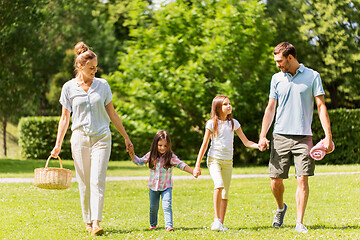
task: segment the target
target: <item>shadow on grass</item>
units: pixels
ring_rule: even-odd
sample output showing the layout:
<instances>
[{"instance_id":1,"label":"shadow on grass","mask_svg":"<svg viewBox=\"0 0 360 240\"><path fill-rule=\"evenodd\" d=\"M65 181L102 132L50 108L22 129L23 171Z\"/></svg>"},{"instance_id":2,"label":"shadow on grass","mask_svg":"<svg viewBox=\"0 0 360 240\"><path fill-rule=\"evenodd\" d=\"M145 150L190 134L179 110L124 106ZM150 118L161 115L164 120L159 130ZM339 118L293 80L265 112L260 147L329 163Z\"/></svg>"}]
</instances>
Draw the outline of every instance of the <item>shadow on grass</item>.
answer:
<instances>
[{"instance_id":1,"label":"shadow on grass","mask_svg":"<svg viewBox=\"0 0 360 240\"><path fill-rule=\"evenodd\" d=\"M358 225L352 225L340 226L336 226L316 225L305 225L308 230L323 230L321 229L328 230L360 230L360 226ZM270 225L265 225L267 226L259 226L255 227L245 228L239 227L241 228L234 228L230 230L265 230L272 229L281 231L283 229L295 229L295 225L286 225L282 227L278 228L275 228Z\"/></svg>"},{"instance_id":2,"label":"shadow on grass","mask_svg":"<svg viewBox=\"0 0 360 240\"><path fill-rule=\"evenodd\" d=\"M308 225L310 226L306 226L309 230L313 229L314 230L321 229L325 229L342 230L360 230L360 226L358 225L353 225L337 226L333 226L317 225ZM295 224L294 227L295 229Z\"/></svg>"}]
</instances>

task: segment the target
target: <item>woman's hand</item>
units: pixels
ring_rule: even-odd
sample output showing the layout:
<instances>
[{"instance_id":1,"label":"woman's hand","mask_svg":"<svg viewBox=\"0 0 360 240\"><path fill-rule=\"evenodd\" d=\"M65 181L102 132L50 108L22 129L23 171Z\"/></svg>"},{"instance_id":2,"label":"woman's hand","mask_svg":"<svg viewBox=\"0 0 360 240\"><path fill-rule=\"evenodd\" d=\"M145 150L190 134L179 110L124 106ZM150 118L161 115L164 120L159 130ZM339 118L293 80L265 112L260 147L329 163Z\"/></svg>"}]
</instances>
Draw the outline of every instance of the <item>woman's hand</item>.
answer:
<instances>
[{"instance_id":1,"label":"woman's hand","mask_svg":"<svg viewBox=\"0 0 360 240\"><path fill-rule=\"evenodd\" d=\"M55 146L51 152L51 156L54 158L57 158L61 150L61 147L57 146Z\"/></svg>"}]
</instances>

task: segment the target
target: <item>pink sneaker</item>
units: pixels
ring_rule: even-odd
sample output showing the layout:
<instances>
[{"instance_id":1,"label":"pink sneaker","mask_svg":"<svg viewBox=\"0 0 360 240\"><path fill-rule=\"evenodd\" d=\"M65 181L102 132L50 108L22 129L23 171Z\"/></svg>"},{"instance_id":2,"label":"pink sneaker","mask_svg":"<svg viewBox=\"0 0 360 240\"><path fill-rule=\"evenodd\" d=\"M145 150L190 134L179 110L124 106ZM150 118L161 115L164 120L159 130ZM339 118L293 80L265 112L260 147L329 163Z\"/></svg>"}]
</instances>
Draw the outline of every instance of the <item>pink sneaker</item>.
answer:
<instances>
[{"instance_id":1,"label":"pink sneaker","mask_svg":"<svg viewBox=\"0 0 360 240\"><path fill-rule=\"evenodd\" d=\"M166 227L166 231L173 231L176 230L172 227Z\"/></svg>"},{"instance_id":2,"label":"pink sneaker","mask_svg":"<svg viewBox=\"0 0 360 240\"><path fill-rule=\"evenodd\" d=\"M150 230L153 230L157 228L157 226L152 226L151 225Z\"/></svg>"}]
</instances>

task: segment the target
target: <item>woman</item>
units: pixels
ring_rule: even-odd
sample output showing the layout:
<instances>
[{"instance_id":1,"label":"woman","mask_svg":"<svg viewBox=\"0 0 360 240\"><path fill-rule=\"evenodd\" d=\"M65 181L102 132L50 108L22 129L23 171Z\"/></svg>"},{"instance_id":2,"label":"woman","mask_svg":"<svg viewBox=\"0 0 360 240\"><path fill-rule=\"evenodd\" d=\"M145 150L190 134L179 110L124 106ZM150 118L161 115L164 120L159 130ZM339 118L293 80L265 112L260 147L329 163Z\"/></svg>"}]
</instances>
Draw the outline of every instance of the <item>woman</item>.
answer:
<instances>
[{"instance_id":1,"label":"woman","mask_svg":"<svg viewBox=\"0 0 360 240\"><path fill-rule=\"evenodd\" d=\"M127 151L133 152L133 146L112 103L112 95L110 87L106 80L99 78L94 78L97 71L97 56L84 42L78 42L75 47L76 57L74 67L75 67L76 77L65 83L62 89L60 100L62 107L62 114L59 122L56 143L54 148L51 153L52 157L57 157L61 149L62 142L69 125L70 115L72 111L72 125L71 148L79 187L81 203L82 207L83 219L86 224L86 232L91 232L92 236L100 235L104 234L104 230L100 228L99 223L102 219L102 212L104 200L106 173L108 163L111 151L111 134L109 126L110 120L123 137L124 137Z\"/></svg>"}]
</instances>

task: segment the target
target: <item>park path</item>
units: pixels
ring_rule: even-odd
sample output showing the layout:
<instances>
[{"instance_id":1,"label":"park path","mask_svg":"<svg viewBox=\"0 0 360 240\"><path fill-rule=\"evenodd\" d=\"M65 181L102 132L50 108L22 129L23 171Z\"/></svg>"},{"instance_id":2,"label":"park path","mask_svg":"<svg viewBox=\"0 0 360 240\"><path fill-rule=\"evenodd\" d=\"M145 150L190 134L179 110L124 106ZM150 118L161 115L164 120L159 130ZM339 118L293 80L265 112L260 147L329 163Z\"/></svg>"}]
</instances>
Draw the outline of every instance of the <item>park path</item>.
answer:
<instances>
[{"instance_id":1,"label":"park path","mask_svg":"<svg viewBox=\"0 0 360 240\"><path fill-rule=\"evenodd\" d=\"M122 181L143 180L148 180L149 176L131 176L123 177L119 176L117 177L108 177L107 176L106 181ZM34 178L0 178L0 183L34 183ZM267 178L270 176L267 174L234 174L231 179L248 178ZM315 176L328 175L343 175L360 174L360 170L355 172L335 172L319 173L315 173ZM172 176L173 180L184 179L194 179L194 177L190 175L185 175L187 176ZM197 178L201 180L204 179L211 179L210 175L202 175ZM72 182L76 182L76 178L72 178ZM289 176L294 176L294 174L289 174Z\"/></svg>"}]
</instances>

